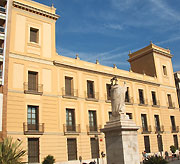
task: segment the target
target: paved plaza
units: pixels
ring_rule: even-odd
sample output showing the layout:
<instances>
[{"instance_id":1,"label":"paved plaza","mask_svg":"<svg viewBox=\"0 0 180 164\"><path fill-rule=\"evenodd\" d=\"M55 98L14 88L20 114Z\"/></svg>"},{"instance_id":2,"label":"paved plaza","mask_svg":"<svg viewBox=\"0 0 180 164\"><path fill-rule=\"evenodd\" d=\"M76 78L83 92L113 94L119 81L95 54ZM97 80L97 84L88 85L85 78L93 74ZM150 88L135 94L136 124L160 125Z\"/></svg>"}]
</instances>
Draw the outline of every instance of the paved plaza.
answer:
<instances>
[{"instance_id":1,"label":"paved plaza","mask_svg":"<svg viewBox=\"0 0 180 164\"><path fill-rule=\"evenodd\" d=\"M180 164L180 160L177 160L169 162L171 164Z\"/></svg>"}]
</instances>

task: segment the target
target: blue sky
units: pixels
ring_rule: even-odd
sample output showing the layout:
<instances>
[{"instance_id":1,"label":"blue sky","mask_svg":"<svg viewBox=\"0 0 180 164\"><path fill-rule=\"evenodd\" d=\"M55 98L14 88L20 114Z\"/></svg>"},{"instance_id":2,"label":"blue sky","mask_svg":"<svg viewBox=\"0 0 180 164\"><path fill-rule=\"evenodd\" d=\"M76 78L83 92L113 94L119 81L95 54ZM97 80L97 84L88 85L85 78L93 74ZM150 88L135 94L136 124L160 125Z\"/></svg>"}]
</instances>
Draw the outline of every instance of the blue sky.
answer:
<instances>
[{"instance_id":1,"label":"blue sky","mask_svg":"<svg viewBox=\"0 0 180 164\"><path fill-rule=\"evenodd\" d=\"M180 47L180 0L34 0L46 5L51 6L52 2L57 10L57 14L61 16L57 21L56 26L56 46L58 54L74 58L77 52L79 55L80 59L95 63L97 58L102 65L113 66L115 63L119 69L129 70L129 63L127 62L129 50L133 52L150 44L150 40L155 44L164 48L169 48L174 56L172 58L174 71L180 70L180 55L179 57Z\"/></svg>"}]
</instances>

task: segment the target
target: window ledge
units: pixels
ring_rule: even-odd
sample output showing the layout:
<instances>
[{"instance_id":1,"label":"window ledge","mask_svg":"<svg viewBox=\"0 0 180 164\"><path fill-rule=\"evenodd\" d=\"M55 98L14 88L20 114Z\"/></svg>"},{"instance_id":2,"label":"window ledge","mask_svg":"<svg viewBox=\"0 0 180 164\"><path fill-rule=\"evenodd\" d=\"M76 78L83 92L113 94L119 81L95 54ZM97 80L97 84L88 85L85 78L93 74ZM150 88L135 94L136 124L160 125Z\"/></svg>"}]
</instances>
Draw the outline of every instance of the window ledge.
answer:
<instances>
[{"instance_id":1,"label":"window ledge","mask_svg":"<svg viewBox=\"0 0 180 164\"><path fill-rule=\"evenodd\" d=\"M152 105L152 107L160 108L159 107L161 106L159 105Z\"/></svg>"},{"instance_id":2,"label":"window ledge","mask_svg":"<svg viewBox=\"0 0 180 164\"><path fill-rule=\"evenodd\" d=\"M38 44L40 43L32 42L28 42L28 46L31 46L39 48L42 47Z\"/></svg>"},{"instance_id":3,"label":"window ledge","mask_svg":"<svg viewBox=\"0 0 180 164\"><path fill-rule=\"evenodd\" d=\"M101 133L102 132L94 131L90 131L92 132L87 132L88 135L100 135Z\"/></svg>"},{"instance_id":4,"label":"window ledge","mask_svg":"<svg viewBox=\"0 0 180 164\"><path fill-rule=\"evenodd\" d=\"M111 103L111 100L105 100L106 103Z\"/></svg>"},{"instance_id":5,"label":"window ledge","mask_svg":"<svg viewBox=\"0 0 180 164\"><path fill-rule=\"evenodd\" d=\"M140 106L147 106L149 104L137 104Z\"/></svg>"},{"instance_id":6,"label":"window ledge","mask_svg":"<svg viewBox=\"0 0 180 164\"><path fill-rule=\"evenodd\" d=\"M27 94L42 95L43 93L44 92L32 91L28 90L24 90L24 93Z\"/></svg>"},{"instance_id":7,"label":"window ledge","mask_svg":"<svg viewBox=\"0 0 180 164\"><path fill-rule=\"evenodd\" d=\"M175 107L171 106L169 106L168 109L175 109Z\"/></svg>"},{"instance_id":8,"label":"window ledge","mask_svg":"<svg viewBox=\"0 0 180 164\"><path fill-rule=\"evenodd\" d=\"M81 132L69 131L68 132L64 132L64 135L79 135L80 133Z\"/></svg>"},{"instance_id":9,"label":"window ledge","mask_svg":"<svg viewBox=\"0 0 180 164\"><path fill-rule=\"evenodd\" d=\"M73 96L64 95L61 97L65 98L70 99L77 99L77 96Z\"/></svg>"},{"instance_id":10,"label":"window ledge","mask_svg":"<svg viewBox=\"0 0 180 164\"><path fill-rule=\"evenodd\" d=\"M95 98L85 98L85 100L90 101L98 102L99 100Z\"/></svg>"},{"instance_id":11,"label":"window ledge","mask_svg":"<svg viewBox=\"0 0 180 164\"><path fill-rule=\"evenodd\" d=\"M43 135L44 132L42 132L34 130L27 130L29 131L24 131L24 135Z\"/></svg>"},{"instance_id":12,"label":"window ledge","mask_svg":"<svg viewBox=\"0 0 180 164\"><path fill-rule=\"evenodd\" d=\"M133 105L133 103L131 102L125 102L126 105Z\"/></svg>"}]
</instances>

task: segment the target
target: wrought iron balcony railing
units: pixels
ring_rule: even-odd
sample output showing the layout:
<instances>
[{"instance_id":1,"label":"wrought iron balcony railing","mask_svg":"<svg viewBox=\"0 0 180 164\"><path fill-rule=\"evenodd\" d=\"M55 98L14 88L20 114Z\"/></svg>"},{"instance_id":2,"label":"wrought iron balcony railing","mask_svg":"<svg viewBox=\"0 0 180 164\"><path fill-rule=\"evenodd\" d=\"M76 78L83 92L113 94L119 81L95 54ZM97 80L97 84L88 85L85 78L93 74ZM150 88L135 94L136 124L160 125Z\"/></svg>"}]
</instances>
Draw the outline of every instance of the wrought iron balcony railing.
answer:
<instances>
[{"instance_id":1,"label":"wrought iron balcony railing","mask_svg":"<svg viewBox=\"0 0 180 164\"><path fill-rule=\"evenodd\" d=\"M35 94L42 95L43 93L43 85L42 84L32 85L30 83L26 82L24 82L24 93L29 94Z\"/></svg>"},{"instance_id":2,"label":"wrought iron balcony railing","mask_svg":"<svg viewBox=\"0 0 180 164\"><path fill-rule=\"evenodd\" d=\"M0 12L5 13L6 13L6 9L4 7L0 6Z\"/></svg>"},{"instance_id":3,"label":"wrought iron balcony railing","mask_svg":"<svg viewBox=\"0 0 180 164\"><path fill-rule=\"evenodd\" d=\"M141 127L141 132L144 133L151 133L152 131L151 125L147 126Z\"/></svg>"},{"instance_id":4,"label":"wrought iron balcony railing","mask_svg":"<svg viewBox=\"0 0 180 164\"><path fill-rule=\"evenodd\" d=\"M148 105L148 100L146 99L137 99L137 101L141 107L141 104L143 106L144 104L144 106Z\"/></svg>"},{"instance_id":5,"label":"wrought iron balcony railing","mask_svg":"<svg viewBox=\"0 0 180 164\"><path fill-rule=\"evenodd\" d=\"M152 107L160 107L160 101L158 100L154 101L151 101Z\"/></svg>"},{"instance_id":6,"label":"wrought iron balcony railing","mask_svg":"<svg viewBox=\"0 0 180 164\"><path fill-rule=\"evenodd\" d=\"M133 97L129 97L128 99L125 99L125 103L126 105L131 104L135 103L134 102L134 101Z\"/></svg>"},{"instance_id":7,"label":"wrought iron balcony railing","mask_svg":"<svg viewBox=\"0 0 180 164\"><path fill-rule=\"evenodd\" d=\"M178 133L179 131L179 126L171 126L171 132L174 133Z\"/></svg>"},{"instance_id":8,"label":"wrought iron balcony railing","mask_svg":"<svg viewBox=\"0 0 180 164\"><path fill-rule=\"evenodd\" d=\"M174 109L175 107L175 102L169 102L171 103L167 103L169 109Z\"/></svg>"},{"instance_id":9,"label":"wrought iron balcony railing","mask_svg":"<svg viewBox=\"0 0 180 164\"><path fill-rule=\"evenodd\" d=\"M78 90L76 89L71 89L70 91L65 89L66 88L62 88L62 96L65 97L78 97Z\"/></svg>"},{"instance_id":10,"label":"wrought iron balcony railing","mask_svg":"<svg viewBox=\"0 0 180 164\"><path fill-rule=\"evenodd\" d=\"M86 100L93 100L98 101L99 99L99 92L90 93L86 92L85 91L85 96Z\"/></svg>"},{"instance_id":11,"label":"wrought iron balcony railing","mask_svg":"<svg viewBox=\"0 0 180 164\"><path fill-rule=\"evenodd\" d=\"M4 27L0 26L0 33L4 33L5 31Z\"/></svg>"},{"instance_id":12,"label":"wrought iron balcony railing","mask_svg":"<svg viewBox=\"0 0 180 164\"><path fill-rule=\"evenodd\" d=\"M33 124L23 123L23 126L24 134L31 135L36 135L34 134L40 135L44 133L44 123L38 124Z\"/></svg>"},{"instance_id":13,"label":"wrought iron balcony railing","mask_svg":"<svg viewBox=\"0 0 180 164\"><path fill-rule=\"evenodd\" d=\"M164 131L164 126L158 126L156 127L155 125L154 129L155 127L155 133L163 133Z\"/></svg>"},{"instance_id":14,"label":"wrought iron balcony railing","mask_svg":"<svg viewBox=\"0 0 180 164\"><path fill-rule=\"evenodd\" d=\"M3 55L3 48L0 47L0 55Z\"/></svg>"},{"instance_id":15,"label":"wrought iron balcony railing","mask_svg":"<svg viewBox=\"0 0 180 164\"><path fill-rule=\"evenodd\" d=\"M73 133L73 134L76 133L80 133L81 132L80 129L80 124L71 125L63 124L63 128L64 134L68 134Z\"/></svg>"},{"instance_id":16,"label":"wrought iron balcony railing","mask_svg":"<svg viewBox=\"0 0 180 164\"><path fill-rule=\"evenodd\" d=\"M87 133L90 134L96 134L100 133L100 129L103 127L101 125L97 126L96 125L94 126L87 125Z\"/></svg>"}]
</instances>

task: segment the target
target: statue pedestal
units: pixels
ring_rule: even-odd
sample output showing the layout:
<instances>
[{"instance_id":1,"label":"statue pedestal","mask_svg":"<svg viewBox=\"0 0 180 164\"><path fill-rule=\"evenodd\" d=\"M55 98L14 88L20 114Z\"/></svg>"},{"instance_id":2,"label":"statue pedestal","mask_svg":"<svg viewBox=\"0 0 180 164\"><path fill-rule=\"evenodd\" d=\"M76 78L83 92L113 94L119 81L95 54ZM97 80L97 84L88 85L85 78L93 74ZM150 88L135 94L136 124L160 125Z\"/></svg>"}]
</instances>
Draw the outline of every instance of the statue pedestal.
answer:
<instances>
[{"instance_id":1,"label":"statue pedestal","mask_svg":"<svg viewBox=\"0 0 180 164\"><path fill-rule=\"evenodd\" d=\"M120 117L113 117L115 118L108 122L107 122L103 130L102 128L101 130L104 134L105 133L107 161L107 164L140 164L139 155L138 143L137 136L137 131L139 128L136 124L125 115L124 115Z\"/></svg>"}]
</instances>

